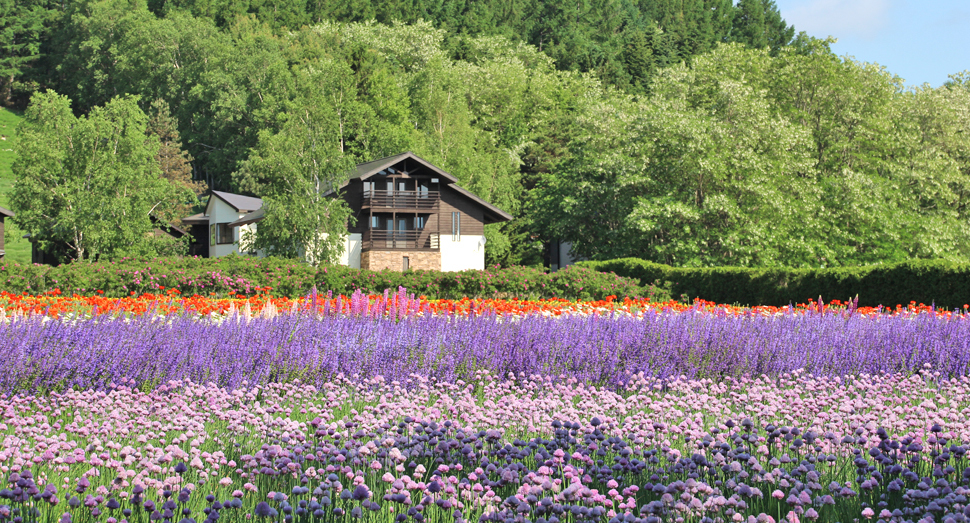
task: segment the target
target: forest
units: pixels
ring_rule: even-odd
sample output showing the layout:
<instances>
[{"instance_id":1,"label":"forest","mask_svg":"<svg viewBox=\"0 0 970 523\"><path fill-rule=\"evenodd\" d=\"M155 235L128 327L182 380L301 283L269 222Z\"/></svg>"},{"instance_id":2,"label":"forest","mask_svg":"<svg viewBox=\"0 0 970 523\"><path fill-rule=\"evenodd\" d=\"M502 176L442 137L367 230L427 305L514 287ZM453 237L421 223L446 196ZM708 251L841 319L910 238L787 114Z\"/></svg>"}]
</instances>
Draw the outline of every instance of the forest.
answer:
<instances>
[{"instance_id":1,"label":"forest","mask_svg":"<svg viewBox=\"0 0 970 523\"><path fill-rule=\"evenodd\" d=\"M512 222L486 227L488 265L541 264L547 240L571 241L575 255L595 260L635 257L675 266L822 267L874 264L920 258L962 260L970 258L970 132L970 73L955 73L946 85L911 87L881 66L834 55L829 40L814 39L786 24L771 0L591 0L568 5L534 0L435 1L217 0L99 0L95 1L1 0L0 7L0 102L26 108L14 171L23 181L11 195L19 226L39 238L82 237L59 220L27 211L42 194L52 194L45 161L64 172L111 173L99 187L170 200L155 213L173 221L192 212L206 188L260 196L282 209L302 204L314 178L338 176L353 164L409 150L454 174L466 188L517 217ZM108 258L161 252L163 245L117 248L133 238L107 229L87 232L76 258ZM51 197L48 206L71 210L74 224L97 218L131 223L139 198L117 205L73 206ZM61 193L91 194L91 176L71 182L64 176ZM110 157L121 146L130 152L121 163Z\"/></svg>"}]
</instances>

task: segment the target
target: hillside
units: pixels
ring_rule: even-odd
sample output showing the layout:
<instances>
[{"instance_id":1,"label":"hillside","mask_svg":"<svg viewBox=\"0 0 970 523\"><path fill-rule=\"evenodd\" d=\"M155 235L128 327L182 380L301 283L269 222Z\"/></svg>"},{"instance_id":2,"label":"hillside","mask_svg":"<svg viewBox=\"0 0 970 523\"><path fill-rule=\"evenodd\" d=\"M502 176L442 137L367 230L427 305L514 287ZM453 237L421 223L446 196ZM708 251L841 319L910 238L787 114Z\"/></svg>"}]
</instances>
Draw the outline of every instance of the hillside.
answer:
<instances>
[{"instance_id":1,"label":"hillside","mask_svg":"<svg viewBox=\"0 0 970 523\"><path fill-rule=\"evenodd\" d=\"M957 74L946 86L909 88L886 68L833 54L832 39L794 38L769 0L595 0L578 11L563 11L552 4L525 0L508 13L499 2L473 3L485 11L447 13L422 0L411 13L381 2L374 13L359 1L362 22L328 2L291 5L292 20L276 10L215 13L193 0L151 2L149 6L98 0L85 10L70 9L50 20L50 31L36 34L44 50L24 69L14 101L52 89L79 119L117 118L129 130L164 113L180 137L168 144L175 158L191 159L191 175L214 189L272 198L279 195L299 207L293 188L344 172L348 166L409 150L452 174L463 187L515 217L511 222L485 226L487 265L541 264L546 241L569 241L577 255L593 260L634 257L680 267L833 267L927 259L970 260L970 132L970 74ZM40 134L29 143L41 147L66 147ZM278 212L287 231L300 213ZM128 108L113 114L110 103Z\"/></svg>"},{"instance_id":2,"label":"hillside","mask_svg":"<svg viewBox=\"0 0 970 523\"><path fill-rule=\"evenodd\" d=\"M14 143L17 127L22 119L21 113L13 110L0 107L0 206L10 209L9 200L9 194L12 190L14 179L11 169L15 157L14 148ZM6 259L22 263L30 263L30 244L22 238L22 233L8 220L5 224L6 228Z\"/></svg>"}]
</instances>

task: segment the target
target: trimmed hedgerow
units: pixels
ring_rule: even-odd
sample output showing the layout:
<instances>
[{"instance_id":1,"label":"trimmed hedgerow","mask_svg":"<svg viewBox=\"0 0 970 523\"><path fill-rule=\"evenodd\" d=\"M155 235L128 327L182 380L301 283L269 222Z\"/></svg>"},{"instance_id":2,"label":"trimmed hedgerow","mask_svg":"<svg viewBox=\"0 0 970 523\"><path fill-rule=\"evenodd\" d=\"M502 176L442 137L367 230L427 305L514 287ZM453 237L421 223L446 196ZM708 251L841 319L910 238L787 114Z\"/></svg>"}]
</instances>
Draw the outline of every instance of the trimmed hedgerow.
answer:
<instances>
[{"instance_id":1,"label":"trimmed hedgerow","mask_svg":"<svg viewBox=\"0 0 970 523\"><path fill-rule=\"evenodd\" d=\"M368 293L380 293L387 289L405 288L417 294L439 299L486 298L494 297L532 299L555 297L569 299L596 300L611 295L619 297L649 297L655 300L667 300L671 296L660 286L638 284L635 280L582 267L573 267L553 273L527 267L493 268L482 271L445 272L416 270L406 272L361 270L342 266L326 266L317 268L291 260L276 258L256 258L232 255L213 259L193 257L155 259L150 261L127 259L111 262L79 262L57 266L0 264L0 290L16 293L40 294L59 288L63 294L101 294L114 297L176 289L183 295L208 295L225 296L231 293L250 295L268 287L271 295L294 297L306 295L315 285L319 292L351 293L358 289Z\"/></svg>"},{"instance_id":2,"label":"trimmed hedgerow","mask_svg":"<svg viewBox=\"0 0 970 523\"><path fill-rule=\"evenodd\" d=\"M717 267L711 268L677 268L635 258L625 258L605 261L586 261L576 264L583 267L648 282L659 280L670 282L671 292L721 303L736 303L744 305L771 305L780 306L816 299L821 296L827 301L833 299L846 299L858 295L860 306L882 306L892 307L898 304L908 304L912 301L954 309L970 303L970 263L957 263L939 260L917 260L894 264L816 269Z\"/></svg>"}]
</instances>

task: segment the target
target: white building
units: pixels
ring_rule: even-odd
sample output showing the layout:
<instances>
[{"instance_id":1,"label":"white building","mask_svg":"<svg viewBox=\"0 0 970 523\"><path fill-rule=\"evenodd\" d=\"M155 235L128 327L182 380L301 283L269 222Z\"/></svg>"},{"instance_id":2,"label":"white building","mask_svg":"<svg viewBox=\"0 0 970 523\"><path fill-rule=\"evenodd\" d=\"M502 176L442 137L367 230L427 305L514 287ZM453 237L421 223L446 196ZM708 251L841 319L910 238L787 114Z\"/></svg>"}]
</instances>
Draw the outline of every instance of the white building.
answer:
<instances>
[{"instance_id":1,"label":"white building","mask_svg":"<svg viewBox=\"0 0 970 523\"><path fill-rule=\"evenodd\" d=\"M234 252L240 254L239 245L240 235L254 234L257 226L253 223L241 226L234 225L235 222L262 208L262 199L219 191L211 191L205 211L182 220L184 224L191 226L194 239L193 253L209 257L224 256Z\"/></svg>"}]
</instances>

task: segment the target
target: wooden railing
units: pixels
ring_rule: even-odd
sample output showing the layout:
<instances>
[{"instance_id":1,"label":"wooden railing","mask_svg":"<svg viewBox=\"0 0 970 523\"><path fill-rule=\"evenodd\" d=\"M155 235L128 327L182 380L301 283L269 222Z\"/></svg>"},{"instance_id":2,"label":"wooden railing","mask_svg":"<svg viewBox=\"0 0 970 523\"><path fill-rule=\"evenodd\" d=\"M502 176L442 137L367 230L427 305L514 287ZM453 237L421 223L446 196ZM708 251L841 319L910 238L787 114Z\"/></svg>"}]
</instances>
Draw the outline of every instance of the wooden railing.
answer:
<instances>
[{"instance_id":1,"label":"wooden railing","mask_svg":"<svg viewBox=\"0 0 970 523\"><path fill-rule=\"evenodd\" d=\"M376 250L400 249L421 250L439 250L439 234L422 230L402 231L368 230L362 234L362 248Z\"/></svg>"},{"instance_id":2,"label":"wooden railing","mask_svg":"<svg viewBox=\"0 0 970 523\"><path fill-rule=\"evenodd\" d=\"M399 191L377 190L365 190L363 193L363 206L390 208L409 209L432 209L436 207L440 199L440 193L437 191Z\"/></svg>"}]
</instances>

